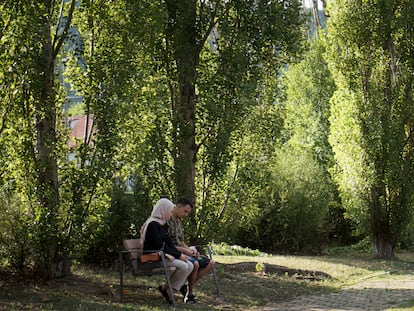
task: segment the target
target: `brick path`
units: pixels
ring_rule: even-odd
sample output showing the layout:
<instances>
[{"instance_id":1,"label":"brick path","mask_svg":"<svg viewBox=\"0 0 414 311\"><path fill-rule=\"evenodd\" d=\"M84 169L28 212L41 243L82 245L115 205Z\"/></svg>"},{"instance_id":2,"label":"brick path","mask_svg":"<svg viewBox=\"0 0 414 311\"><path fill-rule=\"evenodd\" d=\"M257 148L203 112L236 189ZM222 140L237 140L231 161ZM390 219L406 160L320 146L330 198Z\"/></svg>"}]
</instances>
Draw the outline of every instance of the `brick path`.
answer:
<instances>
[{"instance_id":1,"label":"brick path","mask_svg":"<svg viewBox=\"0 0 414 311\"><path fill-rule=\"evenodd\" d=\"M278 310L283 311L348 311L373 311L386 310L392 307L397 307L405 302L409 300L414 300L414 275L407 275L403 276L389 276L385 279L378 278L366 280L335 293L321 295L301 296L287 302L270 304L259 310L268 311Z\"/></svg>"}]
</instances>

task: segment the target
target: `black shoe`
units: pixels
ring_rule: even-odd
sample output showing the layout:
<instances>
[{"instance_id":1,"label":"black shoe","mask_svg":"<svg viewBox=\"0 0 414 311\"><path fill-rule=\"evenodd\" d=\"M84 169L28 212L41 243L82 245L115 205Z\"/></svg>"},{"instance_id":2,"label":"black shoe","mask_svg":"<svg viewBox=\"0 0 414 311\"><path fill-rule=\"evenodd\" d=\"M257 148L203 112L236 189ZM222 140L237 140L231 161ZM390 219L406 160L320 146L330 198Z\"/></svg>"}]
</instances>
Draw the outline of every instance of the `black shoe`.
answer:
<instances>
[{"instance_id":1,"label":"black shoe","mask_svg":"<svg viewBox=\"0 0 414 311\"><path fill-rule=\"evenodd\" d=\"M166 289L164 288L162 287L164 286L159 286L158 289L159 291L167 301L170 304L172 304L172 302L170 298Z\"/></svg>"},{"instance_id":2,"label":"black shoe","mask_svg":"<svg viewBox=\"0 0 414 311\"><path fill-rule=\"evenodd\" d=\"M180 290L179 290L183 296L184 297L186 296L187 292L187 288L188 288L186 284L183 284L185 285L181 286Z\"/></svg>"},{"instance_id":3,"label":"black shoe","mask_svg":"<svg viewBox=\"0 0 414 311\"><path fill-rule=\"evenodd\" d=\"M193 294L189 294L184 298L184 302L188 304L192 304L196 303L196 302L195 298Z\"/></svg>"}]
</instances>

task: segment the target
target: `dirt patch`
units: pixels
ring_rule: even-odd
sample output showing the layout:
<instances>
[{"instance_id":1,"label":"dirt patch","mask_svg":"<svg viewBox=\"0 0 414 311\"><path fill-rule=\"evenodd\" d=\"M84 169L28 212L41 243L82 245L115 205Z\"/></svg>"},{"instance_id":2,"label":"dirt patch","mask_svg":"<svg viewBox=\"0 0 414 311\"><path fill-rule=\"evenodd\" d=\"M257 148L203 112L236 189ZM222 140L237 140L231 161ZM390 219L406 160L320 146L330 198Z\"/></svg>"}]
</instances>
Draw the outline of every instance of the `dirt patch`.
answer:
<instances>
[{"instance_id":1,"label":"dirt patch","mask_svg":"<svg viewBox=\"0 0 414 311\"><path fill-rule=\"evenodd\" d=\"M310 270L296 269L286 267L278 265L266 264L267 263L259 264L256 262L240 262L242 263L228 264L224 265L226 270L232 270L236 272L260 272L266 274L275 274L285 276L293 277L299 280L303 280L320 281L325 279L329 279L332 277L330 275L321 271Z\"/></svg>"}]
</instances>

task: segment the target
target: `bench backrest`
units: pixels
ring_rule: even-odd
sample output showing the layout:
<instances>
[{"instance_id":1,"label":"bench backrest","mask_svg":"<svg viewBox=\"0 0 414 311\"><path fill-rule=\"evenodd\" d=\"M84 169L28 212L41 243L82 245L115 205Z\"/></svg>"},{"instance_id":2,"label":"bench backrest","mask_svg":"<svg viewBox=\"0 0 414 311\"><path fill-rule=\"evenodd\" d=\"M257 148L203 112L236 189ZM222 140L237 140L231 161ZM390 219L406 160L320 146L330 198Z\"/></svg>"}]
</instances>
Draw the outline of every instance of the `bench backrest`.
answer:
<instances>
[{"instance_id":1,"label":"bench backrest","mask_svg":"<svg viewBox=\"0 0 414 311\"><path fill-rule=\"evenodd\" d=\"M139 270L138 269L138 265L137 260L140 255L142 255L143 251L143 247L141 239L127 239L123 240L124 247L128 252L129 258L132 265L135 271Z\"/></svg>"},{"instance_id":2,"label":"bench backrest","mask_svg":"<svg viewBox=\"0 0 414 311\"><path fill-rule=\"evenodd\" d=\"M142 241L139 239L124 239L123 242L125 250L129 251L131 253L130 258L133 259L137 259L143 252L143 248Z\"/></svg>"}]
</instances>

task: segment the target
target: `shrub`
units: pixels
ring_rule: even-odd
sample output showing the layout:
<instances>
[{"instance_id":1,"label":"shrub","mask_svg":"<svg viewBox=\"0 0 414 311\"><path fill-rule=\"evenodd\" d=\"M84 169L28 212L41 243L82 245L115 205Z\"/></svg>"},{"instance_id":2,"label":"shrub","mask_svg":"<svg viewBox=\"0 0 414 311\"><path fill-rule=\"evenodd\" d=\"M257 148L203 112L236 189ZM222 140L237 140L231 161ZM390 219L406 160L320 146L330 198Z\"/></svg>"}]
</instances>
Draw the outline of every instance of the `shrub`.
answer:
<instances>
[{"instance_id":1,"label":"shrub","mask_svg":"<svg viewBox=\"0 0 414 311\"><path fill-rule=\"evenodd\" d=\"M216 244L212 244L212 248L215 254L221 255L232 256L254 256L265 257L270 255L268 254L260 251L256 249L256 250L251 249L247 247L243 247L236 245L229 245L225 243L221 242L223 243Z\"/></svg>"}]
</instances>

